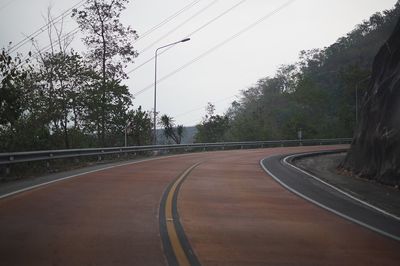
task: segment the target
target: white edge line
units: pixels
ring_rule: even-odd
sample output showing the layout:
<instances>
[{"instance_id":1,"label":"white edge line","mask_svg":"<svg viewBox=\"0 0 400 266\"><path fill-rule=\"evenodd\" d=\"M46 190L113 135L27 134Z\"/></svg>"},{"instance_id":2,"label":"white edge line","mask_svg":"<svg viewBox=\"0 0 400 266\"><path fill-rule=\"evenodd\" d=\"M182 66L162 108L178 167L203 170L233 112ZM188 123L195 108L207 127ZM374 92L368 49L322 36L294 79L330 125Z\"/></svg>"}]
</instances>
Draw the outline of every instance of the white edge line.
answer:
<instances>
[{"instance_id":1,"label":"white edge line","mask_svg":"<svg viewBox=\"0 0 400 266\"><path fill-rule=\"evenodd\" d=\"M270 175L271 177L285 188L304 199L311 202L316 205L333 213L341 217L360 225L365 227L371 230L398 241L400 241L400 237L391 234L374 227L367 224L351 217L346 215L316 201L295 190L284 183L277 177L273 174L264 166L262 162L273 156L269 156L265 158L260 160L260 165L266 173Z\"/></svg>"},{"instance_id":2,"label":"white edge line","mask_svg":"<svg viewBox=\"0 0 400 266\"><path fill-rule=\"evenodd\" d=\"M0 200L4 198L8 197L27 191L44 186L61 181L75 177L101 171L118 167L145 162L149 161L165 159L167 158L183 156L181 153L177 155L163 156L155 158L144 159L136 161L125 163L110 166L98 169L80 173L68 176L54 180L46 182L31 186L11 192L6 194L0 195Z\"/></svg>"},{"instance_id":3,"label":"white edge line","mask_svg":"<svg viewBox=\"0 0 400 266\"><path fill-rule=\"evenodd\" d=\"M295 169L311 177L316 180L333 189L340 193L341 193L354 200L371 208L381 213L399 221L400 221L400 217L399 217L369 203L360 199L355 197L347 192L346 192L335 186L326 182L306 171L288 162L287 160L294 157L310 154L308 153L304 153L300 154L297 154L288 156L283 159L283 161L285 164L290 166Z\"/></svg>"}]
</instances>

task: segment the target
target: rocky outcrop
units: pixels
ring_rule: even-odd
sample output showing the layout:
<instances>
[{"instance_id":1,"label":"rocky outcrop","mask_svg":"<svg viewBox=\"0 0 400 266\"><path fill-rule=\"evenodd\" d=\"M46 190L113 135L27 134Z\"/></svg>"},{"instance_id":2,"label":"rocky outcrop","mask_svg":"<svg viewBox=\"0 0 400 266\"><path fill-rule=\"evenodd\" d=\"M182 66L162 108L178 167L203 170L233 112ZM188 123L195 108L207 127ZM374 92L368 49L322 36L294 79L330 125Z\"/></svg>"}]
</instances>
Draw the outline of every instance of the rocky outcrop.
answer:
<instances>
[{"instance_id":1,"label":"rocky outcrop","mask_svg":"<svg viewBox=\"0 0 400 266\"><path fill-rule=\"evenodd\" d=\"M355 174L365 178L374 179L382 183L394 185L400 185L400 20L399 20L393 33L387 41L380 49L374 60L370 84L363 98L361 110L361 119L355 133L351 147L344 162L342 164L342 168L349 170Z\"/></svg>"}]
</instances>

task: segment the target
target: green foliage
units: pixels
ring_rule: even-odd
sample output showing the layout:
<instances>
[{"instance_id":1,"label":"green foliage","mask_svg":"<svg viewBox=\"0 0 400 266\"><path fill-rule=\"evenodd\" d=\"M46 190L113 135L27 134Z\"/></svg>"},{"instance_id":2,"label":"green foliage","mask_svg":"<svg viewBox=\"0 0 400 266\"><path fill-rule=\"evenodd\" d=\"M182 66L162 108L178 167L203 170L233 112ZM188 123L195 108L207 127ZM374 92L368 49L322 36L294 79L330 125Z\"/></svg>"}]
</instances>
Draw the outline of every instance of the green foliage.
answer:
<instances>
[{"instance_id":1,"label":"green foliage","mask_svg":"<svg viewBox=\"0 0 400 266\"><path fill-rule=\"evenodd\" d=\"M229 127L229 121L227 117L218 115L214 115L210 117L209 117L207 121L203 121L203 123L201 124L196 126L196 127L198 131L195 137L196 142L203 142L201 143L210 142L222 142L226 140L225 136L226 132Z\"/></svg>"},{"instance_id":2,"label":"green foliage","mask_svg":"<svg viewBox=\"0 0 400 266\"><path fill-rule=\"evenodd\" d=\"M119 145L110 139L116 134L121 134L124 132L125 124L128 118L128 111L132 103L132 97L126 85L122 85L117 81L112 81L107 83L103 90L99 90L98 87L101 86L101 81L94 79L94 84L84 90L85 99L83 101L84 105L83 114L83 122L85 127L91 132L96 132L99 141L99 145L102 145L102 137L110 145Z\"/></svg>"},{"instance_id":3,"label":"green foliage","mask_svg":"<svg viewBox=\"0 0 400 266\"><path fill-rule=\"evenodd\" d=\"M91 75L91 71L83 62L82 57L72 50L70 54L62 51L42 54L38 63L36 70L32 72L32 78L30 86L33 90L30 95L32 110L32 114L35 114L43 119L44 123L48 124L51 131L63 137L60 143L64 144L61 148L70 148L69 128L80 129L85 107L84 101L86 90L86 84L90 83Z\"/></svg>"},{"instance_id":4,"label":"green foliage","mask_svg":"<svg viewBox=\"0 0 400 266\"><path fill-rule=\"evenodd\" d=\"M160 121L160 125L164 128L163 133L167 140L171 140L177 144L180 144L183 136L184 130L183 125L181 125L175 126L175 124L173 118L165 114L161 117Z\"/></svg>"},{"instance_id":5,"label":"green foliage","mask_svg":"<svg viewBox=\"0 0 400 266\"><path fill-rule=\"evenodd\" d=\"M225 140L239 141L248 140L289 139L297 138L297 133L301 128L304 138L319 138L350 137L353 133L356 123L356 91L360 103L370 74L373 59L379 48L391 33L400 14L400 5L398 2L393 9L374 14L369 20L364 21L352 31L327 48L300 52L300 60L295 64L280 67L274 77L269 77L259 80L255 86L241 92L241 100L233 102L226 114L229 120L229 126L224 131ZM214 139L206 134L211 134L211 130L206 128L204 122L198 126L199 132L198 136L201 141Z\"/></svg>"},{"instance_id":6,"label":"green foliage","mask_svg":"<svg viewBox=\"0 0 400 266\"><path fill-rule=\"evenodd\" d=\"M22 114L23 110L24 94L23 84L27 76L27 71L18 66L21 64L21 60L19 56L13 58L9 55L5 49L2 49L0 56L0 77L1 81L0 86L0 126L5 127L12 127Z\"/></svg>"},{"instance_id":7,"label":"green foliage","mask_svg":"<svg viewBox=\"0 0 400 266\"><path fill-rule=\"evenodd\" d=\"M110 121L109 112L116 109L114 107L118 106L121 108L116 112L121 112L125 109L129 108L130 101L126 101L128 95L118 83L123 79L128 77L124 71L127 63L132 62L134 58L138 55L132 45L133 41L138 37L135 31L129 27L125 27L120 21L120 15L129 1L127 0L87 0L82 10L73 9L72 15L76 20L81 30L86 34L83 39L83 41L89 49L87 56L92 68L99 74L99 81L97 85L97 91L93 91L89 97L92 101L91 105L96 107L96 111L88 115L93 119L99 139L102 146L106 145L106 136L110 130ZM113 99L114 95L118 99Z\"/></svg>"},{"instance_id":8,"label":"green foliage","mask_svg":"<svg viewBox=\"0 0 400 266\"><path fill-rule=\"evenodd\" d=\"M121 83L127 76L124 69L138 55L131 45L137 36L135 31L121 23L119 17L129 0L87 0L81 10L74 10L72 15L77 21L84 35L83 40L89 49L83 56L68 48L72 41L71 37L63 39L62 22L57 24L49 12L47 20L49 40L51 44L51 50L43 53L34 40L32 42L37 51L30 61L28 66L20 59L21 55L12 58L5 49L1 49L0 62L1 85L0 90L0 152L105 146L123 146L126 122L131 121L130 137L138 145L149 143L151 126L149 114L140 109L132 111L132 96L126 86Z\"/></svg>"},{"instance_id":9,"label":"green foliage","mask_svg":"<svg viewBox=\"0 0 400 266\"><path fill-rule=\"evenodd\" d=\"M151 144L152 130L153 125L151 121L151 114L146 111L142 111L142 107L140 105L137 110L132 110L128 112L128 131L129 135L133 141L134 145L138 146Z\"/></svg>"},{"instance_id":10,"label":"green foliage","mask_svg":"<svg viewBox=\"0 0 400 266\"><path fill-rule=\"evenodd\" d=\"M204 143L207 142L220 142L225 141L226 138L225 135L229 126L229 120L227 116L214 115L215 110L215 106L209 102L205 109L207 113L202 123L196 126L197 130L195 137L195 141Z\"/></svg>"}]
</instances>

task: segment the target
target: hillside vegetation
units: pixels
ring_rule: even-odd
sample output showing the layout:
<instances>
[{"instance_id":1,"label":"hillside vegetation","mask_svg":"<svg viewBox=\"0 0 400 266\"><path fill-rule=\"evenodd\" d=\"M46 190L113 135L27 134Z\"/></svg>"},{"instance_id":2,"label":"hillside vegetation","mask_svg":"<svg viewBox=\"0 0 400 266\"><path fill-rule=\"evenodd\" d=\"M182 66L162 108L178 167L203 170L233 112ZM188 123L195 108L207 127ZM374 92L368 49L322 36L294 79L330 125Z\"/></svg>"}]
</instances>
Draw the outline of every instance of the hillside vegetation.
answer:
<instances>
[{"instance_id":1,"label":"hillside vegetation","mask_svg":"<svg viewBox=\"0 0 400 266\"><path fill-rule=\"evenodd\" d=\"M197 128L196 142L221 141L272 140L275 139L295 139L301 129L303 138L327 138L352 137L358 118L359 105L369 83L373 59L393 30L400 15L400 5L398 1L394 8L375 14L357 26L345 36L338 39L334 44L322 49L314 49L300 52L299 61L293 64L281 66L273 77L266 77L261 79L253 86L242 91L238 101L233 102L227 112L222 115L216 115L212 112L213 108L206 108L210 110Z\"/></svg>"}]
</instances>

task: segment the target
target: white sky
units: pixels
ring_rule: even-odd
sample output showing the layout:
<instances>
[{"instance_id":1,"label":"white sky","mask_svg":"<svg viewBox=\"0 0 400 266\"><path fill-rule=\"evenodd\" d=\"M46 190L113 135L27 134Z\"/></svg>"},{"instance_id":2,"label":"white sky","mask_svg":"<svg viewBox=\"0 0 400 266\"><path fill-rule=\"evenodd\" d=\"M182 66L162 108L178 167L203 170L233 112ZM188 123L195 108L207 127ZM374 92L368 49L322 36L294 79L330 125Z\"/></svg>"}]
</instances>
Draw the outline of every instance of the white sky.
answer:
<instances>
[{"instance_id":1,"label":"white sky","mask_svg":"<svg viewBox=\"0 0 400 266\"><path fill-rule=\"evenodd\" d=\"M394 7L396 0L295 0L294 2L236 38L222 46L158 84L157 110L174 117L177 123L190 126L199 122L204 114L207 102L214 102L217 113L223 113L240 91L249 87L256 83L258 79L268 76L273 76L279 65L294 63L297 59L300 51L315 48L323 48L333 43L375 12ZM282 0L247 0L219 19L191 36L191 41L179 44L158 57L158 77L162 78L237 33L259 19L272 12L286 2ZM139 52L170 32L170 34L143 52L127 70L135 68L152 57L156 48L181 39L233 6L242 0L201 0L189 9L137 42L134 46ZM6 47L9 41L16 43L45 24L43 17L46 13L48 6L52 4L52 14L56 16L81 1L51 0L0 0L0 47ZM141 35L195 0L137 0L130 2L122 17L124 24L132 26ZM154 80L154 60L130 73L130 79L125 82L133 94L152 84ZM153 110L153 87L136 96L134 100L134 108L142 105L145 110ZM68 16L65 20L65 32L72 30L78 25ZM76 50L85 50L77 35L73 45ZM49 43L45 33L37 37L43 47ZM25 53L32 47L28 44L18 51ZM178 25L183 25L172 32Z\"/></svg>"}]
</instances>

